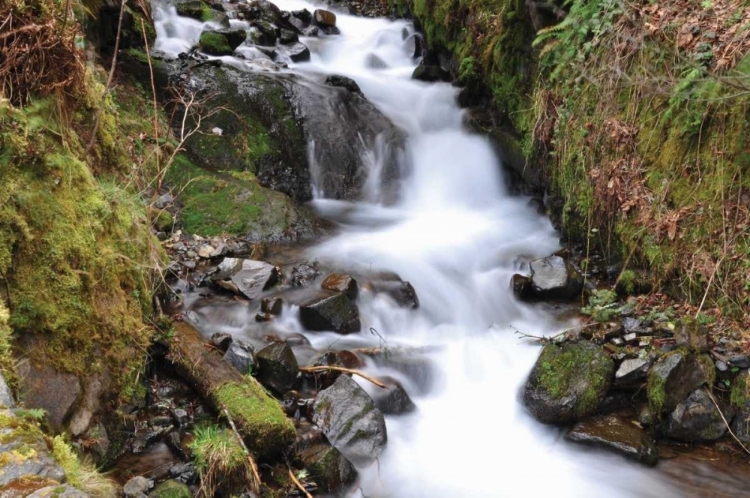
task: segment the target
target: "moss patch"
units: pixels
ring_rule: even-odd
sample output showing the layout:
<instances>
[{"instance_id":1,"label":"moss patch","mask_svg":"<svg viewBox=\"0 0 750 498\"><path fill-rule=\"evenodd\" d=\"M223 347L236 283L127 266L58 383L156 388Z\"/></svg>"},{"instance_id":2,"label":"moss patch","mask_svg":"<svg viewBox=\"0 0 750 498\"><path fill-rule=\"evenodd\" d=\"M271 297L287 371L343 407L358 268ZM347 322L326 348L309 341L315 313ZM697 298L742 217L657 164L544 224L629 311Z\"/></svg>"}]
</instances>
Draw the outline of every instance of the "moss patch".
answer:
<instances>
[{"instance_id":1,"label":"moss patch","mask_svg":"<svg viewBox=\"0 0 750 498\"><path fill-rule=\"evenodd\" d=\"M750 373L746 370L734 379L730 395L730 400L733 406L739 409L743 409L747 408L748 403L750 400L750 382L747 381L750 377Z\"/></svg>"},{"instance_id":2,"label":"moss patch","mask_svg":"<svg viewBox=\"0 0 750 498\"><path fill-rule=\"evenodd\" d=\"M196 467L201 477L201 486L206 496L214 496L215 491L220 490L229 495L242 491L252 479L252 471L243 449L233 432L215 425L196 428L194 440L189 444L193 452Z\"/></svg>"}]
</instances>

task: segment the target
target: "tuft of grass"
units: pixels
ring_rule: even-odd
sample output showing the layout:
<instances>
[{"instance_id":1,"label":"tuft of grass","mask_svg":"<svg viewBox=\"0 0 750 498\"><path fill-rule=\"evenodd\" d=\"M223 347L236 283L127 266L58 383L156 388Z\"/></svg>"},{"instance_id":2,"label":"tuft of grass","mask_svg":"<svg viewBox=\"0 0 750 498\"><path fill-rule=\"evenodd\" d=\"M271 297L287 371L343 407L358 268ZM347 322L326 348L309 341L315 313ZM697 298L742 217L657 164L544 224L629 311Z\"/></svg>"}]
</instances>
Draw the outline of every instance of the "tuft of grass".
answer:
<instances>
[{"instance_id":1,"label":"tuft of grass","mask_svg":"<svg viewBox=\"0 0 750 498\"><path fill-rule=\"evenodd\" d=\"M108 497L117 496L119 488L114 481L99 472L94 465L87 460L79 458L65 441L62 436L56 436L53 440L53 455L65 472L66 477L69 484L83 491L93 497L109 498Z\"/></svg>"},{"instance_id":2,"label":"tuft of grass","mask_svg":"<svg viewBox=\"0 0 750 498\"><path fill-rule=\"evenodd\" d=\"M253 477L251 465L241 446L234 435L230 430L212 425L196 427L193 441L189 443L194 455L195 464L201 479L200 496L211 497L215 495L217 491L222 491L228 495L241 490L252 481Z\"/></svg>"}]
</instances>

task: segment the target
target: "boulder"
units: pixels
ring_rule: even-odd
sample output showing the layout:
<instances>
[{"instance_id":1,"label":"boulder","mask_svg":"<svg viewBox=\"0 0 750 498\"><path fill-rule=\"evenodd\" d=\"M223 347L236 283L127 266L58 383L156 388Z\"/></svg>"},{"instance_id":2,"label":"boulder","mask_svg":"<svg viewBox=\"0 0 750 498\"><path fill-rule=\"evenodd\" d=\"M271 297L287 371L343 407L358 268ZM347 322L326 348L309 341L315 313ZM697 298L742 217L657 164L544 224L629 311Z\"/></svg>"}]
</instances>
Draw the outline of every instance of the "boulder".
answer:
<instances>
[{"instance_id":1,"label":"boulder","mask_svg":"<svg viewBox=\"0 0 750 498\"><path fill-rule=\"evenodd\" d=\"M299 41L297 33L293 31L287 29L283 29L280 31L279 40L280 43L286 45L295 43Z\"/></svg>"},{"instance_id":2,"label":"boulder","mask_svg":"<svg viewBox=\"0 0 750 498\"><path fill-rule=\"evenodd\" d=\"M298 287L304 287L309 285L318 277L319 273L315 266L304 263L293 268L291 274L291 285Z\"/></svg>"},{"instance_id":3,"label":"boulder","mask_svg":"<svg viewBox=\"0 0 750 498\"><path fill-rule=\"evenodd\" d=\"M367 465L379 456L388 441L384 416L375 406L374 402L366 392L348 375L342 375L330 387L319 392L313 406L313 421L323 432L330 443L355 465Z\"/></svg>"},{"instance_id":4,"label":"boulder","mask_svg":"<svg viewBox=\"0 0 750 498\"><path fill-rule=\"evenodd\" d=\"M332 331L345 334L361 331L359 311L355 303L344 294L326 294L307 301L300 306L300 321L305 328L312 331Z\"/></svg>"},{"instance_id":5,"label":"boulder","mask_svg":"<svg viewBox=\"0 0 750 498\"><path fill-rule=\"evenodd\" d=\"M184 484L172 479L170 479L158 485L149 495L150 498L193 498L189 488Z\"/></svg>"},{"instance_id":6,"label":"boulder","mask_svg":"<svg viewBox=\"0 0 750 498\"><path fill-rule=\"evenodd\" d=\"M276 41L279 37L280 33L279 29L269 22L263 21L257 21L252 24L253 30L250 35L255 44L265 46L271 46L275 45Z\"/></svg>"},{"instance_id":7,"label":"boulder","mask_svg":"<svg viewBox=\"0 0 750 498\"><path fill-rule=\"evenodd\" d=\"M243 341L233 341L225 353L224 358L243 375L249 374L254 371L255 361L255 351L252 345Z\"/></svg>"},{"instance_id":8,"label":"boulder","mask_svg":"<svg viewBox=\"0 0 750 498\"><path fill-rule=\"evenodd\" d=\"M266 298L262 299L261 304L261 312L277 316L281 314L283 310L283 299L276 297L274 298Z\"/></svg>"},{"instance_id":9,"label":"boulder","mask_svg":"<svg viewBox=\"0 0 750 498\"><path fill-rule=\"evenodd\" d=\"M362 367L363 363L354 353L345 350L336 352L332 351L328 351L320 354L312 358L311 363L312 366L334 366L352 369L357 369ZM329 370L312 373L315 379L315 389L328 388L340 376L344 373L334 370Z\"/></svg>"},{"instance_id":10,"label":"boulder","mask_svg":"<svg viewBox=\"0 0 750 498\"><path fill-rule=\"evenodd\" d=\"M650 369L647 378L647 393L650 405L656 414L670 412L693 391L704 384L712 385L715 373L713 363L708 356L687 353L683 350L676 350L659 358Z\"/></svg>"},{"instance_id":11,"label":"boulder","mask_svg":"<svg viewBox=\"0 0 750 498\"><path fill-rule=\"evenodd\" d=\"M220 56L221 55L231 55L237 47L245 41L247 34L245 30L239 29L231 29L227 28L219 30L204 31L201 35L199 41L199 49L207 54Z\"/></svg>"},{"instance_id":12,"label":"boulder","mask_svg":"<svg viewBox=\"0 0 750 498\"><path fill-rule=\"evenodd\" d=\"M635 423L617 416L609 416L595 417L576 423L565 436L567 440L585 445L607 449L621 454L628 458L650 466L656 465L658 461L658 449L653 439L640 427Z\"/></svg>"},{"instance_id":13,"label":"boulder","mask_svg":"<svg viewBox=\"0 0 750 498\"><path fill-rule=\"evenodd\" d=\"M356 82L352 79L344 76L336 75L331 75L325 78L325 84L333 87L337 87L344 88L354 93L362 93L360 88Z\"/></svg>"},{"instance_id":14,"label":"boulder","mask_svg":"<svg viewBox=\"0 0 750 498\"><path fill-rule=\"evenodd\" d=\"M125 498L140 498L146 495L153 485L152 481L143 476L136 476L127 481L127 482L123 487L123 494Z\"/></svg>"},{"instance_id":15,"label":"boulder","mask_svg":"<svg viewBox=\"0 0 750 498\"><path fill-rule=\"evenodd\" d=\"M450 74L444 70L440 66L424 65L419 65L414 69L411 79L427 82L450 81Z\"/></svg>"},{"instance_id":16,"label":"boulder","mask_svg":"<svg viewBox=\"0 0 750 498\"><path fill-rule=\"evenodd\" d=\"M675 328L674 333L675 342L678 347L683 347L697 353L706 353L709 349L709 340L707 328L692 317L685 316L680 319Z\"/></svg>"},{"instance_id":17,"label":"boulder","mask_svg":"<svg viewBox=\"0 0 750 498\"><path fill-rule=\"evenodd\" d=\"M2 472L0 472L0 488L17 479L33 477L50 479L54 481L63 482L65 478L65 473L50 453L43 434L36 424L16 416L11 410L0 410L0 455L7 456L2 461Z\"/></svg>"},{"instance_id":18,"label":"boulder","mask_svg":"<svg viewBox=\"0 0 750 498\"><path fill-rule=\"evenodd\" d=\"M276 267L265 262L245 259L229 258L225 258L218 268L218 273L212 277L212 281L222 288L232 291L236 294L240 294L252 300L260 297L262 292L277 283L278 279L278 271Z\"/></svg>"},{"instance_id":19,"label":"boulder","mask_svg":"<svg viewBox=\"0 0 750 498\"><path fill-rule=\"evenodd\" d=\"M108 375L100 374L93 374L88 376L83 396L68 425L70 433L74 436L79 436L85 432L89 427L93 417L98 411L100 407L100 397L109 386L109 379Z\"/></svg>"},{"instance_id":20,"label":"boulder","mask_svg":"<svg viewBox=\"0 0 750 498\"><path fill-rule=\"evenodd\" d=\"M233 339L232 335L228 333L217 332L212 334L210 340L210 344L215 347L222 352L226 352L232 343Z\"/></svg>"},{"instance_id":21,"label":"boulder","mask_svg":"<svg viewBox=\"0 0 750 498\"><path fill-rule=\"evenodd\" d=\"M583 288L583 280L581 276L571 263L560 256L554 255L545 258L541 258L530 262L531 277L531 288L534 295L541 299L573 299L580 295Z\"/></svg>"},{"instance_id":22,"label":"boulder","mask_svg":"<svg viewBox=\"0 0 750 498\"><path fill-rule=\"evenodd\" d=\"M378 388L372 391L372 397L376 407L384 414L389 415L400 415L413 412L417 407L413 402L404 388L398 381L390 377L381 377L378 379L389 387L385 389Z\"/></svg>"},{"instance_id":23,"label":"boulder","mask_svg":"<svg viewBox=\"0 0 750 498\"><path fill-rule=\"evenodd\" d=\"M336 15L329 11L321 9L316 9L313 14L312 18L314 23L319 26L325 28L332 27L336 26Z\"/></svg>"},{"instance_id":24,"label":"boulder","mask_svg":"<svg viewBox=\"0 0 750 498\"><path fill-rule=\"evenodd\" d=\"M304 23L308 24L312 22L313 17L311 12L305 8L300 10L291 11L292 17L296 18Z\"/></svg>"},{"instance_id":25,"label":"boulder","mask_svg":"<svg viewBox=\"0 0 750 498\"><path fill-rule=\"evenodd\" d=\"M635 358L631 359L627 359L622 362L615 373L614 385L617 387L628 388L640 386L645 380L651 363L649 360L640 358Z\"/></svg>"},{"instance_id":26,"label":"boulder","mask_svg":"<svg viewBox=\"0 0 750 498\"><path fill-rule=\"evenodd\" d=\"M333 292L343 293L352 300L356 300L358 296L358 285L356 280L348 274L331 274L325 279L321 285L323 289Z\"/></svg>"},{"instance_id":27,"label":"boulder","mask_svg":"<svg viewBox=\"0 0 750 498\"><path fill-rule=\"evenodd\" d=\"M419 306L419 300L413 286L407 281L403 281L399 280L376 280L369 282L368 286L374 293L384 293L394 300L400 306L406 308L417 309Z\"/></svg>"},{"instance_id":28,"label":"boulder","mask_svg":"<svg viewBox=\"0 0 750 498\"><path fill-rule=\"evenodd\" d=\"M225 27L229 27L229 21L228 17L225 13L211 8L206 4L199 0L178 1L175 6L178 15L194 18L194 19L205 22L211 21L219 23Z\"/></svg>"},{"instance_id":29,"label":"boulder","mask_svg":"<svg viewBox=\"0 0 750 498\"><path fill-rule=\"evenodd\" d=\"M301 457L305 467L308 472L308 479L314 481L320 490L327 494L335 494L350 485L356 480L357 474L356 470L350 462L334 447L322 444L318 444L307 449L301 452Z\"/></svg>"},{"instance_id":30,"label":"boulder","mask_svg":"<svg viewBox=\"0 0 750 498\"><path fill-rule=\"evenodd\" d=\"M588 341L580 341L576 343L567 342L560 345L549 344L544 347L527 380L523 394L524 402L531 414L539 421L550 424L566 424L594 414L603 400L611 384L614 371L614 363L601 348Z\"/></svg>"},{"instance_id":31,"label":"boulder","mask_svg":"<svg viewBox=\"0 0 750 498\"><path fill-rule=\"evenodd\" d=\"M82 389L78 377L72 374L59 372L48 365L37 365L26 359L19 365L18 372L21 379L21 397L26 407L44 409L47 413L46 419L53 431L58 432L62 431L66 422L81 394Z\"/></svg>"},{"instance_id":32,"label":"boulder","mask_svg":"<svg viewBox=\"0 0 750 498\"><path fill-rule=\"evenodd\" d=\"M298 42L292 42L287 45L282 45L275 48L277 61L279 59L287 58L294 62L300 62L309 61L311 56L309 48L305 44Z\"/></svg>"},{"instance_id":33,"label":"boulder","mask_svg":"<svg viewBox=\"0 0 750 498\"><path fill-rule=\"evenodd\" d=\"M59 484L52 486L46 486L37 490L25 497L27 498L90 498L90 495L82 491L67 484Z\"/></svg>"},{"instance_id":34,"label":"boulder","mask_svg":"<svg viewBox=\"0 0 750 498\"><path fill-rule=\"evenodd\" d=\"M15 408L15 402L12 393L3 376L0 373L0 408Z\"/></svg>"},{"instance_id":35,"label":"boulder","mask_svg":"<svg viewBox=\"0 0 750 498\"><path fill-rule=\"evenodd\" d=\"M257 378L260 383L277 394L282 395L291 389L299 371L298 363L294 354L288 344L284 343L275 343L264 348L259 351L256 356L259 372Z\"/></svg>"},{"instance_id":36,"label":"boulder","mask_svg":"<svg viewBox=\"0 0 750 498\"><path fill-rule=\"evenodd\" d=\"M518 274L513 274L511 281L511 286L513 293L517 299L522 300L526 300L532 297L533 293L531 285L531 279L526 276Z\"/></svg>"},{"instance_id":37,"label":"boulder","mask_svg":"<svg viewBox=\"0 0 750 498\"><path fill-rule=\"evenodd\" d=\"M319 36L320 32L320 29L316 26L308 26L302 30L302 34L305 36L311 37L315 37Z\"/></svg>"},{"instance_id":38,"label":"boulder","mask_svg":"<svg viewBox=\"0 0 750 498\"><path fill-rule=\"evenodd\" d=\"M680 402L670 414L662 428L662 432L665 436L676 440L688 442L708 442L717 440L724 436L727 431L725 420L730 421L734 416L735 412L733 408L725 405L722 401L716 398L712 399L702 387L690 393L687 399ZM721 409L721 413L717 408L714 399Z\"/></svg>"}]
</instances>

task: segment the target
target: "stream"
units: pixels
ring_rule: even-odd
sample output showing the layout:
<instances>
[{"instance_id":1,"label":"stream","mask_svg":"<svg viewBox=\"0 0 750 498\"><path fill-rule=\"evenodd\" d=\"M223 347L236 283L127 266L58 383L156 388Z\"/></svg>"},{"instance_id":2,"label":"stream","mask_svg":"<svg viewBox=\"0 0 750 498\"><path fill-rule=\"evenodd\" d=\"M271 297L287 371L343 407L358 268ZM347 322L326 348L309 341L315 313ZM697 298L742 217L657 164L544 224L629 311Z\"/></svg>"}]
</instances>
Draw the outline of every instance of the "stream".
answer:
<instances>
[{"instance_id":1,"label":"stream","mask_svg":"<svg viewBox=\"0 0 750 498\"><path fill-rule=\"evenodd\" d=\"M526 198L510 196L505 187L501 165L488 140L465 130L463 112L456 103L457 89L446 83L424 83L410 79L417 62L413 59L414 27L410 22L359 18L337 13L340 35L301 39L312 51L310 62L292 63L284 71L304 75L339 74L354 79L366 97L407 134L404 173L397 202L381 205L377 177L382 169L383 143L366 152L370 169L362 201L350 202L327 199L313 174L314 208L321 215L338 223L337 235L304 250L304 258L356 273L378 270L394 272L413 285L421 302L418 310L400 308L385 296L362 292L358 300L363 332L346 336L304 330L298 320L296 306L287 306L275 327L282 332L305 334L315 350L367 347L430 346L431 377L423 383L399 370L370 363L363 369L375 376L386 375L400 380L418 407L412 414L387 417L388 446L375 464L360 470L359 488L349 496L389 497L572 496L579 497L678 496L663 473L627 462L618 456L581 449L564 442L561 431L533 421L519 401L519 391L539 352L539 347L521 340L514 329L533 336L550 335L574 323L514 299L508 281L534 257L543 257L559 249L558 235L547 219L536 214ZM219 310L207 308L197 294L186 296L185 304L201 316L200 330L223 331L245 340L257 340L257 324L247 306L226 304ZM174 9L155 2L154 13L158 37L155 48L173 56L194 46L205 23L176 16ZM315 9L315 5L293 0L279 0L275 2L282 10ZM228 56L219 58L247 71L261 70L244 60ZM245 22L232 20L232 26L248 26ZM367 391L374 387L357 379Z\"/></svg>"}]
</instances>

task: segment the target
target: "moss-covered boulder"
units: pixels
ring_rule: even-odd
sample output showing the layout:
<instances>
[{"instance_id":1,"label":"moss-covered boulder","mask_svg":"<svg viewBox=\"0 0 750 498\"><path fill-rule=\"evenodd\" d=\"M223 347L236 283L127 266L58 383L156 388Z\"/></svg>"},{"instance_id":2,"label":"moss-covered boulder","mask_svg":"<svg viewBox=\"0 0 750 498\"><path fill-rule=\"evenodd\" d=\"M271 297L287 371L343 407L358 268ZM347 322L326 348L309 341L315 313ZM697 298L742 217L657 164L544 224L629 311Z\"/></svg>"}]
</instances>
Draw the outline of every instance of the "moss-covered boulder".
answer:
<instances>
[{"instance_id":1,"label":"moss-covered boulder","mask_svg":"<svg viewBox=\"0 0 750 498\"><path fill-rule=\"evenodd\" d=\"M744 369L740 374L736 376L732 383L732 388L730 396L731 406L737 410L737 414L732 422L732 430L736 437L746 444L750 442L750 371Z\"/></svg>"},{"instance_id":2,"label":"moss-covered boulder","mask_svg":"<svg viewBox=\"0 0 750 498\"><path fill-rule=\"evenodd\" d=\"M193 18L200 21L207 22L212 21L217 22L229 28L229 21L227 15L223 12L213 9L205 2L198 0L178 1L175 6L177 14L179 15Z\"/></svg>"},{"instance_id":3,"label":"moss-covered boulder","mask_svg":"<svg viewBox=\"0 0 750 498\"><path fill-rule=\"evenodd\" d=\"M662 427L663 434L670 438L687 442L706 442L718 440L727 433L727 421L731 421L735 414L734 408L725 404L722 400L714 398L703 388L699 388L689 394L687 398L681 401L669 415Z\"/></svg>"},{"instance_id":4,"label":"moss-covered boulder","mask_svg":"<svg viewBox=\"0 0 750 498\"><path fill-rule=\"evenodd\" d=\"M184 484L174 480L168 480L158 485L148 496L152 498L192 498L192 494L187 486Z\"/></svg>"},{"instance_id":5,"label":"moss-covered boulder","mask_svg":"<svg viewBox=\"0 0 750 498\"><path fill-rule=\"evenodd\" d=\"M211 55L231 55L237 47L241 45L245 40L247 35L246 31L242 29L224 29L220 30L204 31L201 35L199 41L199 48L204 52Z\"/></svg>"},{"instance_id":6,"label":"moss-covered boulder","mask_svg":"<svg viewBox=\"0 0 750 498\"><path fill-rule=\"evenodd\" d=\"M14 412L9 410L0 410L0 490L14 481L32 476L59 482L65 481L65 473L61 466L55 461L48 448L43 433L35 421L16 416Z\"/></svg>"},{"instance_id":7,"label":"moss-covered boulder","mask_svg":"<svg viewBox=\"0 0 750 498\"><path fill-rule=\"evenodd\" d=\"M356 480L357 472L353 466L337 449L330 446L320 444L305 450L301 453L301 457L308 472L308 478L315 482L319 489L325 493L334 493L342 491Z\"/></svg>"},{"instance_id":8,"label":"moss-covered boulder","mask_svg":"<svg viewBox=\"0 0 750 498\"><path fill-rule=\"evenodd\" d=\"M628 458L650 466L656 465L659 457L658 449L652 437L632 421L616 416L598 416L576 423L566 435L565 439L579 444L611 450Z\"/></svg>"},{"instance_id":9,"label":"moss-covered boulder","mask_svg":"<svg viewBox=\"0 0 750 498\"><path fill-rule=\"evenodd\" d=\"M658 414L670 412L682 401L686 399L691 392L705 384L711 386L715 377L715 370L711 358L706 355L692 354L683 349L678 349L667 354L657 360L649 371L647 378L647 393L650 405L653 411Z\"/></svg>"},{"instance_id":10,"label":"moss-covered boulder","mask_svg":"<svg viewBox=\"0 0 750 498\"><path fill-rule=\"evenodd\" d=\"M530 413L539 421L550 424L567 424L595 413L611 385L614 372L614 362L601 348L588 341L580 341L576 343L549 344L544 347L531 372L525 385L523 396L524 402Z\"/></svg>"},{"instance_id":11,"label":"moss-covered boulder","mask_svg":"<svg viewBox=\"0 0 750 498\"><path fill-rule=\"evenodd\" d=\"M333 331L345 334L359 332L361 328L361 323L357 306L345 293L319 295L301 304L300 309L300 321L308 330L317 331Z\"/></svg>"}]
</instances>

